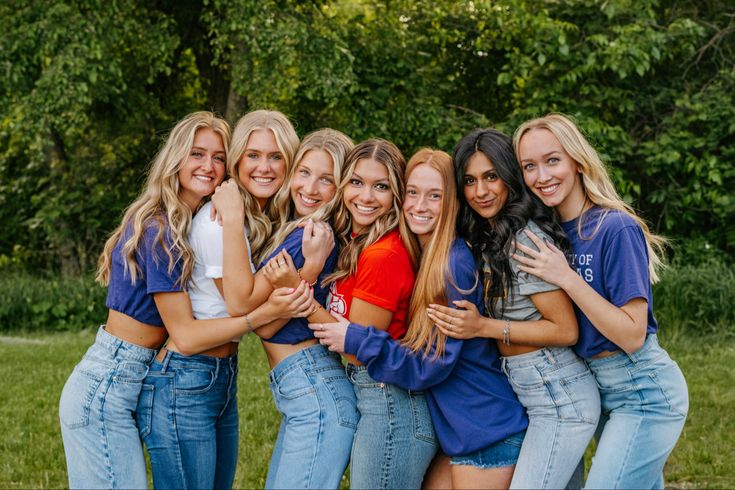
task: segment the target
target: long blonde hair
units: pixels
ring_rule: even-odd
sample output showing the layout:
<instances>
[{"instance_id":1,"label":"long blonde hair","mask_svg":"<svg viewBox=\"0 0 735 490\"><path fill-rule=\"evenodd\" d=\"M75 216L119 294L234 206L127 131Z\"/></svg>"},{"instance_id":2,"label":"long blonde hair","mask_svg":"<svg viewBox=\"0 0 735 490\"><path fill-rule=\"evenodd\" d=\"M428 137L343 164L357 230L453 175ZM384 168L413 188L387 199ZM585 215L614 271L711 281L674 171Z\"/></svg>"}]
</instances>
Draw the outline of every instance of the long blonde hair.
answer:
<instances>
[{"instance_id":1,"label":"long blonde hair","mask_svg":"<svg viewBox=\"0 0 735 490\"><path fill-rule=\"evenodd\" d=\"M290 192L290 185L297 167L306 154L312 150L321 150L326 152L330 155L333 165L333 174L336 186L340 187L342 169L346 156L354 146L353 141L343 133L333 129L325 128L311 133L302 140L284 185L276 195L273 201L279 218L276 230L268 241L260 255L263 258L269 257L273 252L285 239L290 233L302 223L309 219L316 221L328 221L331 216L336 202L337 194L327 203L325 203L310 215L291 220L294 212L294 207Z\"/></svg>"},{"instance_id":2,"label":"long blonde hair","mask_svg":"<svg viewBox=\"0 0 735 490\"><path fill-rule=\"evenodd\" d=\"M581 170L581 183L586 199L606 210L601 216L596 228L590 236L582 236L582 226L586 212L582 213L578 222L578 233L581 239L589 240L595 236L608 210L617 210L630 216L641 228L644 234L649 259L648 264L651 283L655 283L659 280L658 271L664 267L663 258L665 251L666 239L651 232L645 221L636 214L632 207L625 203L616 190L604 164L595 150L570 118L560 113L551 113L545 116L525 122L515 131L513 144L520 163L519 144L523 136L532 129L546 129L552 133Z\"/></svg>"},{"instance_id":3,"label":"long blonde hair","mask_svg":"<svg viewBox=\"0 0 735 490\"><path fill-rule=\"evenodd\" d=\"M405 178L407 182L410 175L420 165L426 165L434 169L441 175L443 193L442 191L441 213L428 243L421 255L420 265L410 303L407 330L403 343L415 352L422 351L427 356L435 345L434 357L443 356L446 343L446 335L436 328L428 316L426 309L430 303L447 305L446 288L449 283L456 284L451 275L449 264L451 248L456 236L455 227L459 206L452 157L445 152L424 147L412 156L407 165ZM401 212L401 220L405 223L405 216Z\"/></svg>"},{"instance_id":4,"label":"long blonde hair","mask_svg":"<svg viewBox=\"0 0 735 490\"><path fill-rule=\"evenodd\" d=\"M190 114L176 124L151 164L143 191L139 196L126 210L121 223L108 238L98 261L97 282L105 286L109 285L113 250L126 233L129 227L133 230L122 246L125 274L129 274L133 285L142 273L135 256L146 229L154 220L158 229L156 239L161 245L168 259L168 273L172 272L177 262L181 262L182 270L179 285L184 288L190 279L194 263L194 257L188 239L192 216L191 208L179 198L180 184L178 174L189 156L197 130L205 128L210 129L220 136L226 153L230 140L230 128L226 121L216 116L211 112L202 111ZM170 247L164 239L164 231L168 228L170 235Z\"/></svg>"},{"instance_id":5,"label":"long blonde hair","mask_svg":"<svg viewBox=\"0 0 735 490\"><path fill-rule=\"evenodd\" d=\"M392 143L384 139L374 138L362 142L355 146L346 157L342 172L341 181L336 197L336 209L334 221L335 235L340 247L336 270L325 279L325 285L355 273L359 256L364 249L377 241L390 231L399 226L399 219L405 186L404 181L405 159L399 149ZM371 225L368 230L352 238L352 217L344 202L344 192L352 177L357 163L364 159L373 159L387 168L392 196L392 207ZM406 228L400 228L401 237L409 252L414 269L417 263L416 247L411 245L414 238Z\"/></svg>"},{"instance_id":6,"label":"long blonde hair","mask_svg":"<svg viewBox=\"0 0 735 490\"><path fill-rule=\"evenodd\" d=\"M233 133L227 165L228 173L238 184L245 206L245 216L246 224L249 230L249 239L254 260L257 264L259 252L271 234L273 223L279 219L278 213L274 203L274 199L270 199L265 208L261 209L258 203L243 185L239 177L238 170L250 135L256 130L267 129L272 131L279 149L283 155L286 165L286 175L290 172L296 151L299 145L299 139L289 119L282 112L267 110L256 110L246 114L238 120Z\"/></svg>"}]
</instances>

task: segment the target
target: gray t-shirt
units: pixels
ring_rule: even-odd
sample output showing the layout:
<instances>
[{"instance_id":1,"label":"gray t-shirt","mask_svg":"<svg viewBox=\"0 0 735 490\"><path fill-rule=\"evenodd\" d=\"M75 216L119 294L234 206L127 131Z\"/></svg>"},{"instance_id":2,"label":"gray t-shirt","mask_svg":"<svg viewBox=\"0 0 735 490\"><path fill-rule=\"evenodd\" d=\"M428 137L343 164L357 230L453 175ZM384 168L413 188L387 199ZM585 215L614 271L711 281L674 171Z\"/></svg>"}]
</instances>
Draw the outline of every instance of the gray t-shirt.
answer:
<instances>
[{"instance_id":1,"label":"gray t-shirt","mask_svg":"<svg viewBox=\"0 0 735 490\"><path fill-rule=\"evenodd\" d=\"M496 315L502 314L501 319L515 321L537 320L542 317L529 296L534 294L559 289L558 286L548 283L537 277L519 270L519 263L511 257L510 264L513 275L510 294L505 290L505 300L503 305L503 298L486 298L486 306L489 313L489 302L494 301ZM553 242L548 235L541 230L533 221L529 221L526 227L516 233L516 242L536 250L538 249L524 231L529 230L543 240ZM486 260L484 266L485 274L487 278L490 270ZM510 254L514 253L515 249L511 248Z\"/></svg>"}]
</instances>

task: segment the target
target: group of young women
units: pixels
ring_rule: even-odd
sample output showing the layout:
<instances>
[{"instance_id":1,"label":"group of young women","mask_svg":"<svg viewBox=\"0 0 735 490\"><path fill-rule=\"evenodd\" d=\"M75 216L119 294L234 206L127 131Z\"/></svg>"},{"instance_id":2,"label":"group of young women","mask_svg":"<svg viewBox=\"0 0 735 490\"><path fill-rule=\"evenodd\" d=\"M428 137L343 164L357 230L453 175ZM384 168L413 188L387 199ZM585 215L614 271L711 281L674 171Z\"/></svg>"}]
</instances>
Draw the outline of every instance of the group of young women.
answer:
<instances>
[{"instance_id":1,"label":"group of young women","mask_svg":"<svg viewBox=\"0 0 735 490\"><path fill-rule=\"evenodd\" d=\"M351 488L590 488L663 488L663 467L683 428L688 406L686 383L677 365L657 343L651 291L664 244L620 198L597 154L571 120L557 113L523 123L512 138L494 129L475 129L457 144L453 157L439 150L421 149L406 162L398 147L386 140L372 138L356 145L341 132L323 128L299 140L288 118L279 112L260 110L242 116L231 135L227 122L208 112L193 113L176 124L151 166L145 187L104 247L97 279L108 287L108 319L65 385L59 405L70 488L141 488L148 485L142 441L148 450L155 488L232 488L237 461L237 348L241 335L258 334L270 365L270 388L282 419L265 481L266 488L337 488L349 463ZM583 453L597 430L597 449L585 483Z\"/></svg>"}]
</instances>

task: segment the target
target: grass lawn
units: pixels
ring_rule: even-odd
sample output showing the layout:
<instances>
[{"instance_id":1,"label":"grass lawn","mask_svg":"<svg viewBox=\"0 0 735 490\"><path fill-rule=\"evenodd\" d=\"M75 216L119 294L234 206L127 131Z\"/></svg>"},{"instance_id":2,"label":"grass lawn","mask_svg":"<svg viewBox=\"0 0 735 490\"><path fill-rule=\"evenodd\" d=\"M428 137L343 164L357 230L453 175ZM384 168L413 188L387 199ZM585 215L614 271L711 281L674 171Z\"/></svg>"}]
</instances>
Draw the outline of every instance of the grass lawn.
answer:
<instances>
[{"instance_id":1,"label":"grass lawn","mask_svg":"<svg viewBox=\"0 0 735 490\"><path fill-rule=\"evenodd\" d=\"M0 488L57 488L67 486L63 451L58 423L58 398L66 378L93 340L93 332L38 334L13 337L0 337L0 480ZM674 344L667 342L664 331L662 342L682 368L689 384L690 396L690 412L683 434L666 468L667 486L675 488L735 488L735 410L735 374L732 369L735 364L735 343L723 341L679 338ZM263 487L270 453L277 432L279 420L268 389L266 360L256 339L250 337L241 345L239 385L240 439L239 464L235 481L235 488Z\"/></svg>"}]
</instances>

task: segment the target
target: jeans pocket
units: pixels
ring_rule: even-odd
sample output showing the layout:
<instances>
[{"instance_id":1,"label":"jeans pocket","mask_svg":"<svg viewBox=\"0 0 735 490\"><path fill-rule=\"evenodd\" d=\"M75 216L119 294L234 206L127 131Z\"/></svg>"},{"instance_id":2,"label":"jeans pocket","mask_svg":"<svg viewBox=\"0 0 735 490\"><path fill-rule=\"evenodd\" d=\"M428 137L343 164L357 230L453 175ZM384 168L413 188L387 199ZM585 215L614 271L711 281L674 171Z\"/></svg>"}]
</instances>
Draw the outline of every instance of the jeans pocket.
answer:
<instances>
[{"instance_id":1,"label":"jeans pocket","mask_svg":"<svg viewBox=\"0 0 735 490\"><path fill-rule=\"evenodd\" d=\"M689 405L688 394L688 390L685 379L678 365L673 360L669 360L664 366L650 373L649 376L654 384L657 386L667 403L671 411L683 417L687 416Z\"/></svg>"},{"instance_id":2,"label":"jeans pocket","mask_svg":"<svg viewBox=\"0 0 735 490\"><path fill-rule=\"evenodd\" d=\"M518 388L521 390L534 390L543 388L544 382L542 375L535 366L531 365L530 366L518 367L509 367L507 370L507 376L514 388Z\"/></svg>"},{"instance_id":3,"label":"jeans pocket","mask_svg":"<svg viewBox=\"0 0 735 490\"><path fill-rule=\"evenodd\" d=\"M89 370L82 369L82 363L73 370L62 391L59 404L59 416L62 423L70 429L80 428L86 426L89 421L89 413L96 393L105 376L98 373L94 373Z\"/></svg>"},{"instance_id":4,"label":"jeans pocket","mask_svg":"<svg viewBox=\"0 0 735 490\"><path fill-rule=\"evenodd\" d=\"M353 429L356 429L360 418L357 408L357 404L354 390L352 385L343 373L341 374L324 378L324 383L331 395L334 401L337 410L338 422L341 426Z\"/></svg>"},{"instance_id":5,"label":"jeans pocket","mask_svg":"<svg viewBox=\"0 0 735 490\"><path fill-rule=\"evenodd\" d=\"M148 365L140 362L132 362L129 361L125 362L120 362L116 368L113 377L113 382L136 383L141 383L146 376L149 370Z\"/></svg>"},{"instance_id":6,"label":"jeans pocket","mask_svg":"<svg viewBox=\"0 0 735 490\"><path fill-rule=\"evenodd\" d=\"M273 388L278 397L292 400L306 395L315 393L315 389L306 373L298 364L291 369L283 373L275 380Z\"/></svg>"},{"instance_id":7,"label":"jeans pocket","mask_svg":"<svg viewBox=\"0 0 735 490\"><path fill-rule=\"evenodd\" d=\"M153 403L154 391L154 386L149 384L143 384L141 390L136 411L135 417L141 439L145 439L151 432Z\"/></svg>"},{"instance_id":8,"label":"jeans pocket","mask_svg":"<svg viewBox=\"0 0 735 490\"><path fill-rule=\"evenodd\" d=\"M214 369L193 368L187 367L185 368L177 368L174 372L174 383L175 393L183 395L194 395L206 393L211 390L215 383L216 377Z\"/></svg>"},{"instance_id":9,"label":"jeans pocket","mask_svg":"<svg viewBox=\"0 0 735 490\"><path fill-rule=\"evenodd\" d=\"M411 407L413 425L414 437L421 440L434 444L436 444L436 437L428 407L425 394L417 392L409 392L408 394Z\"/></svg>"},{"instance_id":10,"label":"jeans pocket","mask_svg":"<svg viewBox=\"0 0 735 490\"><path fill-rule=\"evenodd\" d=\"M579 420L596 426L599 420L601 407L599 391L598 387L591 372L587 371L562 378L559 382L570 402L574 410L575 417Z\"/></svg>"}]
</instances>

